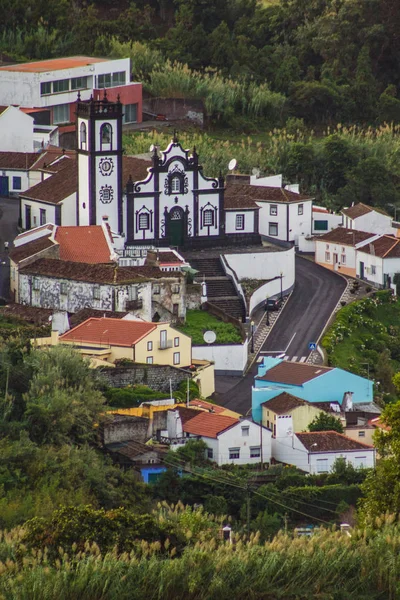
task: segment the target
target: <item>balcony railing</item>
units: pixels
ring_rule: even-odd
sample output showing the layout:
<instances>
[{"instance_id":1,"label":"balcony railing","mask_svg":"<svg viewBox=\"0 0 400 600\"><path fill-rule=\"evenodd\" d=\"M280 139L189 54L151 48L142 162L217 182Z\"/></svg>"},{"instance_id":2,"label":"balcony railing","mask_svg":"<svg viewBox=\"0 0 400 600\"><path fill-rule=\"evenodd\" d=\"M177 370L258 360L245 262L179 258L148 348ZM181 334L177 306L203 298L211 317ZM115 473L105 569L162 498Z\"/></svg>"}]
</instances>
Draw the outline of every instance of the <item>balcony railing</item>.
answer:
<instances>
[{"instance_id":1,"label":"balcony railing","mask_svg":"<svg viewBox=\"0 0 400 600\"><path fill-rule=\"evenodd\" d=\"M172 348L173 344L172 338L171 340L160 341L158 345L158 349L161 350Z\"/></svg>"}]
</instances>

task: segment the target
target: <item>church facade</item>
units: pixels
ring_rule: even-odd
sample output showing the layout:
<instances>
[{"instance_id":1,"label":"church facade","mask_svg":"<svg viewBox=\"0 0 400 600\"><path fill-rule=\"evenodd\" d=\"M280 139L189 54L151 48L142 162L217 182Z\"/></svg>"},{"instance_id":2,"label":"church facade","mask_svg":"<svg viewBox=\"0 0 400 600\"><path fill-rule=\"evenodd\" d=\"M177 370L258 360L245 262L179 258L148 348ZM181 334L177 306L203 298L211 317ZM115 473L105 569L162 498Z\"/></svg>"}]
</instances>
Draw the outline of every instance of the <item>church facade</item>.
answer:
<instances>
[{"instance_id":1,"label":"church facade","mask_svg":"<svg viewBox=\"0 0 400 600\"><path fill-rule=\"evenodd\" d=\"M107 219L112 232L125 236L125 246L145 245L186 247L190 248L219 246L240 241L254 243L259 241L258 228L258 206L244 198L242 203L237 197L233 206L225 200L225 181L223 177L209 178L204 175L196 150L184 150L175 136L165 151L153 150L147 177L141 181L134 181L132 177L123 182L122 129L123 106L119 102L111 103L106 97L102 100L77 101L77 144L78 166L77 225L96 225Z\"/></svg>"}]
</instances>

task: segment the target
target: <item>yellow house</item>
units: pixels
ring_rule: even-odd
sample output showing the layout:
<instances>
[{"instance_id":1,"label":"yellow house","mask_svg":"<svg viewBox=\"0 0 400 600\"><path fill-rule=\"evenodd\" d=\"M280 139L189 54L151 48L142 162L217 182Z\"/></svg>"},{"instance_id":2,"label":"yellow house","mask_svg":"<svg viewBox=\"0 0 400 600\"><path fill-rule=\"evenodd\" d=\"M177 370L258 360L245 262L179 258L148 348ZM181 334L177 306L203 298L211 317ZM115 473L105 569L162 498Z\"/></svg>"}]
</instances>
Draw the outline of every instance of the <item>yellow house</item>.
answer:
<instances>
[{"instance_id":1,"label":"yellow house","mask_svg":"<svg viewBox=\"0 0 400 600\"><path fill-rule=\"evenodd\" d=\"M142 363L160 365L168 365L178 367L187 367L191 365L191 338L185 334L171 327L169 323L155 323L121 319L105 318L90 318L59 337L59 343L72 345L84 355L100 358L107 362L112 363L119 359L128 359L136 363Z\"/></svg>"},{"instance_id":2,"label":"yellow house","mask_svg":"<svg viewBox=\"0 0 400 600\"><path fill-rule=\"evenodd\" d=\"M320 407L315 406L311 403L285 392L283 392L270 400L262 403L262 424L266 427L272 430L274 438L280 432L287 433L287 429L291 428L293 432L302 432L307 430L310 422L322 412Z\"/></svg>"}]
</instances>

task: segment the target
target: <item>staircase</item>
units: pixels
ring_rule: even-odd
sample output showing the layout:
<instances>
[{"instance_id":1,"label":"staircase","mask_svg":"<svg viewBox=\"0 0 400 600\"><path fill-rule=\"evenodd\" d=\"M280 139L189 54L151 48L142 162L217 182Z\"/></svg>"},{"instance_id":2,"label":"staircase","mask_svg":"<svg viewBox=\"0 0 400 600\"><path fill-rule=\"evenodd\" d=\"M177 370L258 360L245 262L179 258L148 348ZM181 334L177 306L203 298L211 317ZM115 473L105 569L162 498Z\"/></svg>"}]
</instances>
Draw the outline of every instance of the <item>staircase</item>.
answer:
<instances>
[{"instance_id":1,"label":"staircase","mask_svg":"<svg viewBox=\"0 0 400 600\"><path fill-rule=\"evenodd\" d=\"M196 281L205 281L207 286L207 295L208 301L222 310L229 315L243 322L245 321L245 307L242 299L238 294L235 287L230 278L226 276L221 264L220 259L216 257L208 258L190 259L190 266L200 272L196 276Z\"/></svg>"}]
</instances>

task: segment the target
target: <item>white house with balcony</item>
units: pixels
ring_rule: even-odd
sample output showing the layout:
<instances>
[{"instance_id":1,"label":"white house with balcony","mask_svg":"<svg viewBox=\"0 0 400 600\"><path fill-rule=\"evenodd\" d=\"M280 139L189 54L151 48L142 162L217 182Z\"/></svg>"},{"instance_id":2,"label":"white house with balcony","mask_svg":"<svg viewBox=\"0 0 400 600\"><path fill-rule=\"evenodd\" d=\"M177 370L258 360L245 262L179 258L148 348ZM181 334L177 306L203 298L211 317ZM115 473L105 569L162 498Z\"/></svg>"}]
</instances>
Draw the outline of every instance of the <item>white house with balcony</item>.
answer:
<instances>
[{"instance_id":1,"label":"white house with balcony","mask_svg":"<svg viewBox=\"0 0 400 600\"><path fill-rule=\"evenodd\" d=\"M104 95L104 89L110 102L119 100L124 106L124 123L142 122L142 83L130 81L130 58L125 58L113 60L81 56L68 57L11 65L0 67L0 105L8 106L12 105L30 109L36 124L47 125L63 125L75 122L75 103L79 92L81 100L98 99Z\"/></svg>"}]
</instances>

